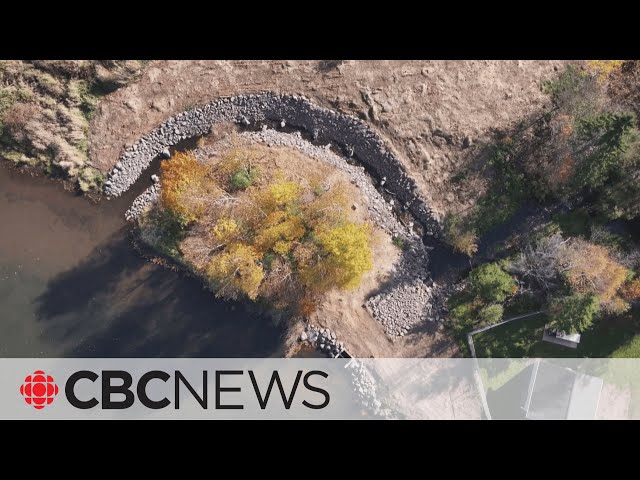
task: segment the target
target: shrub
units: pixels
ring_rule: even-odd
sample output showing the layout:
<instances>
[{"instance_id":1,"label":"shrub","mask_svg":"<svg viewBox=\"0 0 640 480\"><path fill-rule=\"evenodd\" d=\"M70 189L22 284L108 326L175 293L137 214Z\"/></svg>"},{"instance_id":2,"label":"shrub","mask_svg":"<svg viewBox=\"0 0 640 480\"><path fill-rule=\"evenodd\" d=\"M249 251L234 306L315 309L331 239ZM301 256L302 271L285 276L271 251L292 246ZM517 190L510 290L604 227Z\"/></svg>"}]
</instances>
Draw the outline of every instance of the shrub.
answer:
<instances>
[{"instance_id":1,"label":"shrub","mask_svg":"<svg viewBox=\"0 0 640 480\"><path fill-rule=\"evenodd\" d=\"M183 256L180 247L180 242L184 237L186 232L182 224L170 211L155 208L139 217L139 222L142 239L147 243L156 249L162 254L175 259L179 259Z\"/></svg>"},{"instance_id":2,"label":"shrub","mask_svg":"<svg viewBox=\"0 0 640 480\"><path fill-rule=\"evenodd\" d=\"M222 253L213 257L207 268L207 274L217 295L227 298L236 299L244 295L253 300L258 296L258 289L264 277L264 272L259 263L259 255L252 247L241 244L233 244Z\"/></svg>"},{"instance_id":3,"label":"shrub","mask_svg":"<svg viewBox=\"0 0 640 480\"><path fill-rule=\"evenodd\" d=\"M585 331L592 325L594 317L599 310L599 300L594 294L575 294L573 295L553 300L550 306L550 311L552 318L552 324L556 329L571 333L580 333Z\"/></svg>"},{"instance_id":4,"label":"shrub","mask_svg":"<svg viewBox=\"0 0 640 480\"><path fill-rule=\"evenodd\" d=\"M599 81L604 83L608 78L611 74L617 71L623 66L624 60L591 60L587 62L587 68L596 74Z\"/></svg>"},{"instance_id":5,"label":"shrub","mask_svg":"<svg viewBox=\"0 0 640 480\"><path fill-rule=\"evenodd\" d=\"M575 65L568 65L566 69L555 79L543 83L542 88L544 92L550 95L553 102L561 111L575 119L579 119L591 116L597 108L600 101L599 95L601 91L596 81L589 73L582 70Z\"/></svg>"},{"instance_id":6,"label":"shrub","mask_svg":"<svg viewBox=\"0 0 640 480\"><path fill-rule=\"evenodd\" d=\"M450 310L449 314L452 319L460 321L464 321L470 318L475 311L475 305L471 302L465 302L467 303L462 303L456 306Z\"/></svg>"},{"instance_id":7,"label":"shrub","mask_svg":"<svg viewBox=\"0 0 640 480\"><path fill-rule=\"evenodd\" d=\"M454 250L470 257L477 253L478 247L477 243L478 239L476 233L470 225L466 225L460 217L453 215L449 215L445 218L444 227L445 238Z\"/></svg>"},{"instance_id":8,"label":"shrub","mask_svg":"<svg viewBox=\"0 0 640 480\"><path fill-rule=\"evenodd\" d=\"M600 308L605 312L612 315L619 315L624 313L630 310L631 305L619 296L614 296L611 300L604 302L600 303Z\"/></svg>"},{"instance_id":9,"label":"shrub","mask_svg":"<svg viewBox=\"0 0 640 480\"><path fill-rule=\"evenodd\" d=\"M243 190L247 188L252 184L252 180L248 173L244 170L241 170L233 174L231 178L231 185L234 190Z\"/></svg>"},{"instance_id":10,"label":"shrub","mask_svg":"<svg viewBox=\"0 0 640 480\"><path fill-rule=\"evenodd\" d=\"M392 240L392 242L395 246L404 251L407 247L406 243L404 239L398 236L394 236Z\"/></svg>"},{"instance_id":11,"label":"shrub","mask_svg":"<svg viewBox=\"0 0 640 480\"><path fill-rule=\"evenodd\" d=\"M231 218L227 218L223 217L217 221L212 230L213 235L217 242L221 244L229 243L235 240L238 236L240 232L240 228L238 224L235 220Z\"/></svg>"},{"instance_id":12,"label":"shrub","mask_svg":"<svg viewBox=\"0 0 640 480\"><path fill-rule=\"evenodd\" d=\"M460 303L449 310L448 318L451 320L450 326L456 335L464 335L473 329L478 320L478 311L479 303L476 301L468 301Z\"/></svg>"},{"instance_id":13,"label":"shrub","mask_svg":"<svg viewBox=\"0 0 640 480\"><path fill-rule=\"evenodd\" d=\"M499 322L503 318L504 309L501 304L491 304L481 309L478 315L480 320L484 323L489 324L494 324Z\"/></svg>"},{"instance_id":14,"label":"shrub","mask_svg":"<svg viewBox=\"0 0 640 480\"><path fill-rule=\"evenodd\" d=\"M494 303L498 303L502 302L510 295L516 292L517 286L512 276L507 273L496 263L488 263L480 266L472 270L469 276L472 292L478 297L487 302Z\"/></svg>"}]
</instances>

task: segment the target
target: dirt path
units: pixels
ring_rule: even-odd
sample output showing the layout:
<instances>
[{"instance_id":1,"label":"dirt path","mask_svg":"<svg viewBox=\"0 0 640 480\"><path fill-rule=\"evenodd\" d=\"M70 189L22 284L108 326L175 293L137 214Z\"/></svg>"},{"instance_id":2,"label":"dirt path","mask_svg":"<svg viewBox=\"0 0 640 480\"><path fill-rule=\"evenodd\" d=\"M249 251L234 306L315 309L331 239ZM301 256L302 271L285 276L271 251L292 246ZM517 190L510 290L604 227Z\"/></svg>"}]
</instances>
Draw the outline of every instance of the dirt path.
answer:
<instances>
[{"instance_id":1,"label":"dirt path","mask_svg":"<svg viewBox=\"0 0 640 480\"><path fill-rule=\"evenodd\" d=\"M460 169L461 153L470 144L487 139L493 128L506 129L525 115L541 108L545 98L539 87L542 80L552 77L565 61L348 61L339 65L315 61L153 61L139 81L115 93L102 102L92 123L90 153L93 164L105 172L115 164L125 144L131 143L173 114L222 96L263 91L303 94L321 105L357 115L373 125L409 170L436 214L468 206L473 198L459 198L448 179Z\"/></svg>"}]
</instances>

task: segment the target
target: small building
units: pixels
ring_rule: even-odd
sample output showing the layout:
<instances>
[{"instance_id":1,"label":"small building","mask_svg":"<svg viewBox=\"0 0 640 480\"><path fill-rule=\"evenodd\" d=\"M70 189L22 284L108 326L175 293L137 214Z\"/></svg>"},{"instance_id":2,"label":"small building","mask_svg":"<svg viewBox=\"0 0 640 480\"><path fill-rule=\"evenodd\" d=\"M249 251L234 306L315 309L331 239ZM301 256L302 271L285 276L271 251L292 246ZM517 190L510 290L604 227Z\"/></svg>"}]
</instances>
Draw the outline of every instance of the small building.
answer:
<instances>
[{"instance_id":1,"label":"small building","mask_svg":"<svg viewBox=\"0 0 640 480\"><path fill-rule=\"evenodd\" d=\"M569 334L561 330L556 330L545 326L542 340L545 341L563 346L571 348L576 349L580 342L581 335L577 333L573 334Z\"/></svg>"}]
</instances>

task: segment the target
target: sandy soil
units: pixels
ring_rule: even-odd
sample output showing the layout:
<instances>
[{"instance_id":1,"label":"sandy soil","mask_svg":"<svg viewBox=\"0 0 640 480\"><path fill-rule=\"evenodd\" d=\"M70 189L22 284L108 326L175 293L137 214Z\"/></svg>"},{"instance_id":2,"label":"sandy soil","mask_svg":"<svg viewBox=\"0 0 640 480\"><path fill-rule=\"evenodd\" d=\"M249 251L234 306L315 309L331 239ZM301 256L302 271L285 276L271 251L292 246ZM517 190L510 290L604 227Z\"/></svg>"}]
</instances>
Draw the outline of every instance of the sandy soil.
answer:
<instances>
[{"instance_id":1,"label":"sandy soil","mask_svg":"<svg viewBox=\"0 0 640 480\"><path fill-rule=\"evenodd\" d=\"M303 94L321 105L357 115L370 122L409 169L436 214L468 207L475 199L456 190L449 180L460 168L467 145L486 141L495 129L507 129L523 116L539 110L546 100L539 87L541 81L551 77L562 67L563 61L347 61L339 65L315 61L153 61L140 80L103 100L92 123L90 153L92 163L104 172L114 165L124 147L155 127L170 115L221 96L262 91Z\"/></svg>"}]
</instances>

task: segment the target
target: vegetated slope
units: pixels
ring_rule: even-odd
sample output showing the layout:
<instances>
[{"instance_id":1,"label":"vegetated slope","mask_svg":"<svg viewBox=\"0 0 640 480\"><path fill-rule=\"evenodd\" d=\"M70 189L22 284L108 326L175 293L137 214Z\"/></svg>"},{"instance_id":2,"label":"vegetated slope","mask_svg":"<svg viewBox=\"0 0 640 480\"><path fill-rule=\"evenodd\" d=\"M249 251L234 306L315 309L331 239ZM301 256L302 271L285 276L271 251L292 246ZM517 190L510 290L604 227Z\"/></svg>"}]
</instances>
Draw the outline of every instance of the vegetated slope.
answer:
<instances>
[{"instance_id":1,"label":"vegetated slope","mask_svg":"<svg viewBox=\"0 0 640 480\"><path fill-rule=\"evenodd\" d=\"M136 77L142 71L143 61L90 61L86 60L34 61L5 60L0 62L0 156L10 160L17 164L41 167L48 173L61 175L75 182L82 191L101 187L102 173L94 168L88 157L89 147L89 123L101 97L125 85Z\"/></svg>"}]
</instances>

